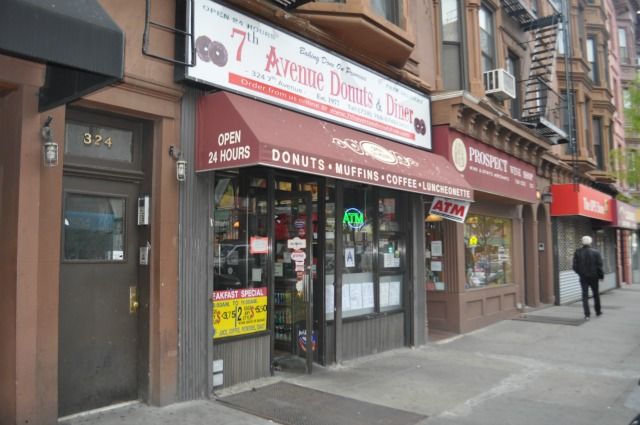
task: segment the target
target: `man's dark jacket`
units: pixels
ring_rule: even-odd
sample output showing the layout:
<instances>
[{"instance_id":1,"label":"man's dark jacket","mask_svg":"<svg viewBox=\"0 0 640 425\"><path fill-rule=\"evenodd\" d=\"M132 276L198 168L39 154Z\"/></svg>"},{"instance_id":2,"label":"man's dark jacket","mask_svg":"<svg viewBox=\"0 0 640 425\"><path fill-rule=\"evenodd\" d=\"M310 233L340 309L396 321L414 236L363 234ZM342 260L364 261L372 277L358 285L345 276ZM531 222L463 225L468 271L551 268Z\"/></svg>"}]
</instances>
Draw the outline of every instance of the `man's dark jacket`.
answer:
<instances>
[{"instance_id":1,"label":"man's dark jacket","mask_svg":"<svg viewBox=\"0 0 640 425\"><path fill-rule=\"evenodd\" d=\"M582 278L595 279L593 278L601 279L604 277L602 256L598 251L586 245L585 245L575 251L573 262L573 270Z\"/></svg>"}]
</instances>

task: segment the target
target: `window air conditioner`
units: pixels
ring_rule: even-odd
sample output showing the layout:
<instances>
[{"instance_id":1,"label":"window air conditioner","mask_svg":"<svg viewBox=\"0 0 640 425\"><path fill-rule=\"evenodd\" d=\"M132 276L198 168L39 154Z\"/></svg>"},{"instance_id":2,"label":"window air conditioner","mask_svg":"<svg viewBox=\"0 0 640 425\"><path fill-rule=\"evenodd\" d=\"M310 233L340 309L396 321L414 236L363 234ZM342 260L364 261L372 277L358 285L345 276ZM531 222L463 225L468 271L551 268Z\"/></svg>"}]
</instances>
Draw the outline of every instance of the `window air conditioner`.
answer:
<instances>
[{"instance_id":1,"label":"window air conditioner","mask_svg":"<svg viewBox=\"0 0 640 425\"><path fill-rule=\"evenodd\" d=\"M494 69L483 73L485 90L485 93L494 97L500 100L515 99L516 97L516 86L515 77L503 69Z\"/></svg>"}]
</instances>

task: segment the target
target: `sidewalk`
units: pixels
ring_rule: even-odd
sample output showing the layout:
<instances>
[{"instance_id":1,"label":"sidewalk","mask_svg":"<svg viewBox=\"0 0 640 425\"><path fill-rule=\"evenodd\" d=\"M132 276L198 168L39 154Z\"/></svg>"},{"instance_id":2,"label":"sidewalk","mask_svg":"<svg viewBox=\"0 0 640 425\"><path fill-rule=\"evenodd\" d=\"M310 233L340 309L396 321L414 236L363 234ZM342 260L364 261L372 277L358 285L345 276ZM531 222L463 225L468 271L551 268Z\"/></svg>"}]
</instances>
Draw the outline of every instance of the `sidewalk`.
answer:
<instances>
[{"instance_id":1,"label":"sidewalk","mask_svg":"<svg viewBox=\"0 0 640 425\"><path fill-rule=\"evenodd\" d=\"M580 425L627 425L640 411L640 285L631 285L602 295L603 316L576 326L515 320L507 320L471 333L437 341L415 349L400 349L371 356L328 368L314 367L314 374L286 377L288 382L330 393L428 416L420 425L539 425L543 424ZM64 421L63 425L95 424L99 425L136 424L268 424L273 422L232 409L215 400L182 403L162 408L137 405ZM581 305L577 303L569 306L554 306L531 313L550 318L580 319L583 315ZM236 386L216 394L219 398L273 383L283 378L275 377Z\"/></svg>"}]
</instances>

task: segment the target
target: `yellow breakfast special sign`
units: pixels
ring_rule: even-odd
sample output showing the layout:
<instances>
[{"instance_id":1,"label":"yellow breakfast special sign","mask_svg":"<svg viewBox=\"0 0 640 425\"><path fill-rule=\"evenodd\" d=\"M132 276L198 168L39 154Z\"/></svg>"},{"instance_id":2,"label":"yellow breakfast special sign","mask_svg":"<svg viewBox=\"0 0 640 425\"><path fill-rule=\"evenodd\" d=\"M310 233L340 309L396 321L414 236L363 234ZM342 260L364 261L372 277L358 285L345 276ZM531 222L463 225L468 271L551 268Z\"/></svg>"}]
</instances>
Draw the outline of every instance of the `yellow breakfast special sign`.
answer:
<instances>
[{"instance_id":1,"label":"yellow breakfast special sign","mask_svg":"<svg viewBox=\"0 0 640 425\"><path fill-rule=\"evenodd\" d=\"M235 290L214 291L212 298L213 300L213 317L214 339L241 335L263 331L267 329L267 287L250 288Z\"/></svg>"}]
</instances>

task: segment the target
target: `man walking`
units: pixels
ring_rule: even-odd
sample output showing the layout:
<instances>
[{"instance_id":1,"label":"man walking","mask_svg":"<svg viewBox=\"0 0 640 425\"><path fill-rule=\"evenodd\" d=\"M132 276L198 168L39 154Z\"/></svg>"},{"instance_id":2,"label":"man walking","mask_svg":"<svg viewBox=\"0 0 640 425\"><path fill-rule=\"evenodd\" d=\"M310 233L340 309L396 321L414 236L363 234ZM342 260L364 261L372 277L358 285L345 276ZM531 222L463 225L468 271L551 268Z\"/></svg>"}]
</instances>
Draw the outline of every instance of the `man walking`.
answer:
<instances>
[{"instance_id":1,"label":"man walking","mask_svg":"<svg viewBox=\"0 0 640 425\"><path fill-rule=\"evenodd\" d=\"M599 280L604 277L602 256L597 250L591 247L592 239L590 236L583 236L581 241L583 246L575 251L573 262L573 270L579 275L582 292L582 300L585 317L585 321L590 319L590 312L588 300L588 289L591 288L594 300L594 307L597 317L602 314L600 302L599 289Z\"/></svg>"}]
</instances>

